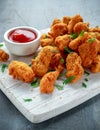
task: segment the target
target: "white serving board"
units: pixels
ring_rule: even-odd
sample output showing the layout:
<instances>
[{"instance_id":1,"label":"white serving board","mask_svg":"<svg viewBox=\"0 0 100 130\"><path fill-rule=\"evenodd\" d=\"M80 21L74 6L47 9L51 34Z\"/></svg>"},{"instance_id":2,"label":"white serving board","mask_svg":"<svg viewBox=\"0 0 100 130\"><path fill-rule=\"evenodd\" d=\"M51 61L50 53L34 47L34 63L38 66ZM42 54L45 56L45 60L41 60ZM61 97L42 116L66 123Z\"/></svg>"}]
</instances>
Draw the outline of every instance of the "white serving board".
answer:
<instances>
[{"instance_id":1,"label":"white serving board","mask_svg":"<svg viewBox=\"0 0 100 130\"><path fill-rule=\"evenodd\" d=\"M100 94L100 73L95 74L91 74L87 76L85 73L81 79L81 80L74 84L69 84L65 86L64 85L64 89L60 91L55 87L55 89L53 93L51 94L41 94L39 90L39 86L38 88L32 88L30 84L21 82L22 81L15 80L8 74L8 70L6 69L3 74L0 70L0 88L3 92L16 107L27 119L34 123L38 123L46 120L56 116L64 112L69 110L95 96L98 94ZM18 60L23 61L29 64L31 63L32 56L28 57L19 57L11 55L10 56L10 60L9 58L8 65L11 60ZM87 88L82 87L82 83L84 80L84 78L88 78L90 80L85 84L87 84ZM61 79L57 80L57 83L62 84L62 83L65 78L63 76ZM30 102L25 102L23 99L25 98L30 98L33 100ZM47 33L48 31L48 29L44 29L46 30L42 30L41 33ZM7 50L5 46L2 47L6 52ZM0 63L0 68L1 70L2 63Z\"/></svg>"}]
</instances>

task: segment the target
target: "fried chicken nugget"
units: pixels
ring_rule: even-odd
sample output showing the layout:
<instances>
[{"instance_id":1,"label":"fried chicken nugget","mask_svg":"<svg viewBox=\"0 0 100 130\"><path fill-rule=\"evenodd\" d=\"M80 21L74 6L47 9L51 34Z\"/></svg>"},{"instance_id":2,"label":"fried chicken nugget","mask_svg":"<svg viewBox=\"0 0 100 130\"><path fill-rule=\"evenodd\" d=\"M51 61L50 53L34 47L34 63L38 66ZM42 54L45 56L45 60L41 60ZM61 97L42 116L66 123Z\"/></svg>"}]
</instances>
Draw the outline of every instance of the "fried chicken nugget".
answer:
<instances>
[{"instance_id":1,"label":"fried chicken nugget","mask_svg":"<svg viewBox=\"0 0 100 130\"><path fill-rule=\"evenodd\" d=\"M89 31L92 32L96 32L100 33L100 28L98 26L94 28L90 28Z\"/></svg>"},{"instance_id":2,"label":"fried chicken nugget","mask_svg":"<svg viewBox=\"0 0 100 130\"><path fill-rule=\"evenodd\" d=\"M55 18L52 23L51 27L54 25L62 22L60 19L56 18Z\"/></svg>"},{"instance_id":3,"label":"fried chicken nugget","mask_svg":"<svg viewBox=\"0 0 100 130\"><path fill-rule=\"evenodd\" d=\"M76 23L81 22L83 22L83 18L78 14L74 16L73 16L69 22L68 27L67 25L68 29L68 34L69 34L73 33L73 29Z\"/></svg>"},{"instance_id":4,"label":"fried chicken nugget","mask_svg":"<svg viewBox=\"0 0 100 130\"><path fill-rule=\"evenodd\" d=\"M65 23L61 22L61 23L54 24L51 28L49 33L53 38L54 36L54 40L57 36L63 35L67 33L67 25Z\"/></svg>"},{"instance_id":5,"label":"fried chicken nugget","mask_svg":"<svg viewBox=\"0 0 100 130\"><path fill-rule=\"evenodd\" d=\"M90 68L91 72L95 73L100 72L100 55L97 55L97 56L94 60Z\"/></svg>"},{"instance_id":6,"label":"fried chicken nugget","mask_svg":"<svg viewBox=\"0 0 100 130\"><path fill-rule=\"evenodd\" d=\"M77 23L76 23L73 29L74 33L80 34L82 31L83 29L86 33L89 29L89 23L79 22Z\"/></svg>"},{"instance_id":7,"label":"fried chicken nugget","mask_svg":"<svg viewBox=\"0 0 100 130\"><path fill-rule=\"evenodd\" d=\"M17 61L13 61L9 64L8 71L9 69L9 74L13 76L14 80L16 78L23 81L24 82L32 82L34 80L35 74L34 75L33 71L26 63Z\"/></svg>"},{"instance_id":8,"label":"fried chicken nugget","mask_svg":"<svg viewBox=\"0 0 100 130\"><path fill-rule=\"evenodd\" d=\"M77 50L80 45L86 40L87 40L88 36L88 33L86 31L83 36L81 36L79 35L76 39L72 40L69 44L69 48L73 50Z\"/></svg>"},{"instance_id":9,"label":"fried chicken nugget","mask_svg":"<svg viewBox=\"0 0 100 130\"><path fill-rule=\"evenodd\" d=\"M48 70L51 59L53 52L54 48L51 46L46 46L42 48L38 55L35 59L32 59L32 69L34 72L36 76L42 77Z\"/></svg>"},{"instance_id":10,"label":"fried chicken nugget","mask_svg":"<svg viewBox=\"0 0 100 130\"><path fill-rule=\"evenodd\" d=\"M55 42L55 46L57 46L59 50L60 51L64 51L64 49L66 46L67 48L71 40L69 37L69 35L65 34L66 35L56 37Z\"/></svg>"},{"instance_id":11,"label":"fried chicken nugget","mask_svg":"<svg viewBox=\"0 0 100 130\"><path fill-rule=\"evenodd\" d=\"M100 44L98 40L97 39L91 40L93 39L87 39L89 40L85 41L85 43L81 44L78 49L80 57L81 57L82 61L83 68L84 67L89 68L93 62L93 61L97 56L97 55L100 50Z\"/></svg>"},{"instance_id":12,"label":"fried chicken nugget","mask_svg":"<svg viewBox=\"0 0 100 130\"><path fill-rule=\"evenodd\" d=\"M81 78L84 73L84 70L81 64L82 62L80 56L78 56L78 54L74 52L73 52L69 54L68 55L66 59L66 67L67 71L66 76L68 78L71 76L75 77L74 78L71 82L71 83L75 83L76 82Z\"/></svg>"},{"instance_id":13,"label":"fried chicken nugget","mask_svg":"<svg viewBox=\"0 0 100 130\"><path fill-rule=\"evenodd\" d=\"M56 71L49 72L45 74L42 78L40 82L40 92L43 93L52 93L54 90L54 84L57 79L57 78L59 75L59 71L56 70Z\"/></svg>"},{"instance_id":14,"label":"fried chicken nugget","mask_svg":"<svg viewBox=\"0 0 100 130\"><path fill-rule=\"evenodd\" d=\"M6 62L9 58L9 56L4 50L0 49L0 61L2 62Z\"/></svg>"},{"instance_id":15,"label":"fried chicken nugget","mask_svg":"<svg viewBox=\"0 0 100 130\"><path fill-rule=\"evenodd\" d=\"M64 59L61 55L60 53L57 53L53 55L51 59L50 66L51 68L55 70L56 69L57 69L59 65L64 65Z\"/></svg>"},{"instance_id":16,"label":"fried chicken nugget","mask_svg":"<svg viewBox=\"0 0 100 130\"><path fill-rule=\"evenodd\" d=\"M48 34L42 34L41 38L40 39L40 43L42 47L50 45L54 45L54 40L52 36Z\"/></svg>"},{"instance_id":17,"label":"fried chicken nugget","mask_svg":"<svg viewBox=\"0 0 100 130\"><path fill-rule=\"evenodd\" d=\"M70 20L71 20L71 17L67 16L65 16L62 18L62 22L68 25Z\"/></svg>"},{"instance_id":18,"label":"fried chicken nugget","mask_svg":"<svg viewBox=\"0 0 100 130\"><path fill-rule=\"evenodd\" d=\"M93 37L99 40L100 42L100 33L98 32L88 32L90 37Z\"/></svg>"}]
</instances>

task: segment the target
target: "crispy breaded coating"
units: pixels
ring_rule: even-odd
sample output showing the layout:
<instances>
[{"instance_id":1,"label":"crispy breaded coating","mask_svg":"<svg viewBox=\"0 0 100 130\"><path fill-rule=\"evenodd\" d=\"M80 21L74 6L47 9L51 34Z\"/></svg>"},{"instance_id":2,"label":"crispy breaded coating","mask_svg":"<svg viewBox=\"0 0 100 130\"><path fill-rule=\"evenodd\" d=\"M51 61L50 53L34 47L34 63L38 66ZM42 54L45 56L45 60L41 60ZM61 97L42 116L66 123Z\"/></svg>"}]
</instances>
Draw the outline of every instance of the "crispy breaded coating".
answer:
<instances>
[{"instance_id":1,"label":"crispy breaded coating","mask_svg":"<svg viewBox=\"0 0 100 130\"><path fill-rule=\"evenodd\" d=\"M96 27L94 28L90 28L89 31L92 32L96 32L100 33L100 27Z\"/></svg>"},{"instance_id":2,"label":"crispy breaded coating","mask_svg":"<svg viewBox=\"0 0 100 130\"><path fill-rule=\"evenodd\" d=\"M66 46L67 48L71 40L71 37L70 39L68 34L64 34L66 35L56 37L55 41L55 45L58 47L59 51L64 51L64 49Z\"/></svg>"},{"instance_id":3,"label":"crispy breaded coating","mask_svg":"<svg viewBox=\"0 0 100 130\"><path fill-rule=\"evenodd\" d=\"M43 93L52 93L54 90L54 84L57 79L57 78L59 75L59 71L56 70L56 71L49 72L45 74L42 78L40 82L40 92Z\"/></svg>"},{"instance_id":4,"label":"crispy breaded coating","mask_svg":"<svg viewBox=\"0 0 100 130\"><path fill-rule=\"evenodd\" d=\"M89 36L97 39L100 41L100 33L98 32L89 32L89 34L88 32Z\"/></svg>"},{"instance_id":5,"label":"crispy breaded coating","mask_svg":"<svg viewBox=\"0 0 100 130\"><path fill-rule=\"evenodd\" d=\"M100 72L100 55L97 55L97 56L94 60L90 68L91 72L95 73Z\"/></svg>"},{"instance_id":6,"label":"crispy breaded coating","mask_svg":"<svg viewBox=\"0 0 100 130\"><path fill-rule=\"evenodd\" d=\"M78 14L74 16L73 16L69 22L68 27L67 25L68 29L68 34L69 34L73 33L73 29L76 23L81 22L83 22L83 18Z\"/></svg>"},{"instance_id":7,"label":"crispy breaded coating","mask_svg":"<svg viewBox=\"0 0 100 130\"><path fill-rule=\"evenodd\" d=\"M26 63L17 61L13 61L9 64L8 71L9 69L9 74L12 75L13 78L15 79L16 78L23 81L24 82L32 82L34 80L35 74L34 75L32 68L31 70L31 66L30 68Z\"/></svg>"},{"instance_id":8,"label":"crispy breaded coating","mask_svg":"<svg viewBox=\"0 0 100 130\"><path fill-rule=\"evenodd\" d=\"M71 20L71 17L67 16L65 16L62 18L62 22L68 25L70 20Z\"/></svg>"},{"instance_id":9,"label":"crispy breaded coating","mask_svg":"<svg viewBox=\"0 0 100 130\"><path fill-rule=\"evenodd\" d=\"M54 53L51 59L50 66L52 69L56 69L59 65L60 64L65 64L61 61L63 58L60 53L56 53L55 55Z\"/></svg>"},{"instance_id":10,"label":"crispy breaded coating","mask_svg":"<svg viewBox=\"0 0 100 130\"><path fill-rule=\"evenodd\" d=\"M79 35L76 39L72 40L69 44L69 48L73 50L77 50L80 45L86 40L87 40L88 36L88 33L86 31L83 36L81 36Z\"/></svg>"},{"instance_id":11,"label":"crispy breaded coating","mask_svg":"<svg viewBox=\"0 0 100 130\"><path fill-rule=\"evenodd\" d=\"M82 60L82 63L83 67L89 68L93 62L94 59L96 58L99 51L100 47L99 41L96 39L95 38L92 42L91 40L93 39L87 39L89 40L85 41L85 44L84 42L81 46L80 44L78 51L79 51L79 54Z\"/></svg>"},{"instance_id":12,"label":"crispy breaded coating","mask_svg":"<svg viewBox=\"0 0 100 130\"><path fill-rule=\"evenodd\" d=\"M75 78L70 82L73 83L74 83L78 81L82 76L84 72L84 70L81 64L81 59L79 55L78 57L78 54L74 52L69 54L68 55L66 59L66 67L67 71L66 76L68 79L71 75L72 76Z\"/></svg>"},{"instance_id":13,"label":"crispy breaded coating","mask_svg":"<svg viewBox=\"0 0 100 130\"><path fill-rule=\"evenodd\" d=\"M7 54L4 50L0 49L0 62L6 62L9 58L9 54Z\"/></svg>"},{"instance_id":14,"label":"crispy breaded coating","mask_svg":"<svg viewBox=\"0 0 100 130\"><path fill-rule=\"evenodd\" d=\"M76 23L73 29L74 33L80 34L82 31L83 29L86 33L89 29L89 23L81 22L77 22L79 23Z\"/></svg>"},{"instance_id":15,"label":"crispy breaded coating","mask_svg":"<svg viewBox=\"0 0 100 130\"><path fill-rule=\"evenodd\" d=\"M42 47L50 45L54 45L54 40L52 36L48 34L42 34L41 38L40 39L40 43Z\"/></svg>"},{"instance_id":16,"label":"crispy breaded coating","mask_svg":"<svg viewBox=\"0 0 100 130\"><path fill-rule=\"evenodd\" d=\"M49 33L52 37L57 38L55 37L59 36L63 35L67 33L67 25L65 23L61 22L61 23L54 24L51 28Z\"/></svg>"},{"instance_id":17,"label":"crispy breaded coating","mask_svg":"<svg viewBox=\"0 0 100 130\"><path fill-rule=\"evenodd\" d=\"M38 55L35 59L32 59L32 69L34 72L36 76L42 77L48 70L51 59L53 52L54 48L51 46L46 46L42 48Z\"/></svg>"},{"instance_id":18,"label":"crispy breaded coating","mask_svg":"<svg viewBox=\"0 0 100 130\"><path fill-rule=\"evenodd\" d=\"M53 20L51 27L52 26L54 25L62 22L60 19L56 18Z\"/></svg>"}]
</instances>

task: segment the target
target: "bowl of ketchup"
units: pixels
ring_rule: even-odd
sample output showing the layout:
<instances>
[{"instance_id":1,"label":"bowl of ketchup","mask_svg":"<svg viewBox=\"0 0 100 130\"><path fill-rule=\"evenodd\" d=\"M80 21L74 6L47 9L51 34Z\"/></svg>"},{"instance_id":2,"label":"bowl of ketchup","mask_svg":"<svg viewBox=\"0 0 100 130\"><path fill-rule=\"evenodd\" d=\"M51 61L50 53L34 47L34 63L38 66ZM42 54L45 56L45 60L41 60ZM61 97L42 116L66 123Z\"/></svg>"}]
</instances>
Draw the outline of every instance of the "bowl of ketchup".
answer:
<instances>
[{"instance_id":1,"label":"bowl of ketchup","mask_svg":"<svg viewBox=\"0 0 100 130\"><path fill-rule=\"evenodd\" d=\"M30 55L36 52L40 44L40 35L41 37L40 31L35 28L26 26L18 26L20 27L15 27L8 30L4 33L4 36L5 44L10 53L16 55L21 56L25 56Z\"/></svg>"}]
</instances>

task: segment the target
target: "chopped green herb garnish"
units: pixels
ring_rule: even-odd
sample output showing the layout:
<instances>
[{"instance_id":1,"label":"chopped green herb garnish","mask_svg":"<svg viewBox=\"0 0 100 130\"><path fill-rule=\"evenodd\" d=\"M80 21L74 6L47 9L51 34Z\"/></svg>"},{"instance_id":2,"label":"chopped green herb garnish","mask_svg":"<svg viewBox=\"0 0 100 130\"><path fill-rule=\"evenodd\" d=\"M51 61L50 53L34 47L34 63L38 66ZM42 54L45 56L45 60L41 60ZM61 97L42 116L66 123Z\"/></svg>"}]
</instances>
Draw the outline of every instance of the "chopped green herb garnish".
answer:
<instances>
[{"instance_id":1,"label":"chopped green herb garnish","mask_svg":"<svg viewBox=\"0 0 100 130\"><path fill-rule=\"evenodd\" d=\"M39 86L38 78L36 78L31 84L32 87L35 88Z\"/></svg>"},{"instance_id":2,"label":"chopped green herb garnish","mask_svg":"<svg viewBox=\"0 0 100 130\"><path fill-rule=\"evenodd\" d=\"M83 36L84 34L84 30L82 30L80 34L79 35L79 36Z\"/></svg>"},{"instance_id":3,"label":"chopped green herb garnish","mask_svg":"<svg viewBox=\"0 0 100 130\"><path fill-rule=\"evenodd\" d=\"M61 58L61 63L63 63L64 65L65 60L64 62L64 58Z\"/></svg>"},{"instance_id":4,"label":"chopped green herb garnish","mask_svg":"<svg viewBox=\"0 0 100 130\"><path fill-rule=\"evenodd\" d=\"M92 42L91 43L95 41L96 38L92 38L88 40L88 42Z\"/></svg>"},{"instance_id":5,"label":"chopped green herb garnish","mask_svg":"<svg viewBox=\"0 0 100 130\"><path fill-rule=\"evenodd\" d=\"M33 58L34 60L36 57L36 55L34 55Z\"/></svg>"},{"instance_id":6,"label":"chopped green herb garnish","mask_svg":"<svg viewBox=\"0 0 100 130\"><path fill-rule=\"evenodd\" d=\"M57 84L55 85L58 90L63 90L64 88L64 86L63 85L59 85Z\"/></svg>"},{"instance_id":7,"label":"chopped green herb garnish","mask_svg":"<svg viewBox=\"0 0 100 130\"><path fill-rule=\"evenodd\" d=\"M58 53L60 51L56 50L51 51L54 53Z\"/></svg>"},{"instance_id":8,"label":"chopped green herb garnish","mask_svg":"<svg viewBox=\"0 0 100 130\"><path fill-rule=\"evenodd\" d=\"M75 77L74 76L70 76L70 77L66 79L63 83L63 84L67 84L71 82Z\"/></svg>"},{"instance_id":9,"label":"chopped green herb garnish","mask_svg":"<svg viewBox=\"0 0 100 130\"><path fill-rule=\"evenodd\" d=\"M30 68L32 65L33 64L29 64Z\"/></svg>"},{"instance_id":10,"label":"chopped green herb garnish","mask_svg":"<svg viewBox=\"0 0 100 130\"><path fill-rule=\"evenodd\" d=\"M68 39L71 40L72 36L70 35L69 34Z\"/></svg>"},{"instance_id":11,"label":"chopped green herb garnish","mask_svg":"<svg viewBox=\"0 0 100 130\"><path fill-rule=\"evenodd\" d=\"M87 78L84 79L87 83L88 79Z\"/></svg>"},{"instance_id":12,"label":"chopped green herb garnish","mask_svg":"<svg viewBox=\"0 0 100 130\"><path fill-rule=\"evenodd\" d=\"M7 64L2 64L1 70L3 73L8 66Z\"/></svg>"},{"instance_id":13,"label":"chopped green herb garnish","mask_svg":"<svg viewBox=\"0 0 100 130\"><path fill-rule=\"evenodd\" d=\"M0 47L4 46L2 45L4 44L0 44Z\"/></svg>"},{"instance_id":14,"label":"chopped green herb garnish","mask_svg":"<svg viewBox=\"0 0 100 130\"><path fill-rule=\"evenodd\" d=\"M66 72L59 74L59 77L58 78L62 77L60 76L65 76Z\"/></svg>"},{"instance_id":15,"label":"chopped green herb garnish","mask_svg":"<svg viewBox=\"0 0 100 130\"><path fill-rule=\"evenodd\" d=\"M31 98L27 98L22 100L26 101L24 102L29 102L33 100Z\"/></svg>"},{"instance_id":16,"label":"chopped green herb garnish","mask_svg":"<svg viewBox=\"0 0 100 130\"><path fill-rule=\"evenodd\" d=\"M87 86L83 81L82 83L82 87L86 88Z\"/></svg>"},{"instance_id":17,"label":"chopped green herb garnish","mask_svg":"<svg viewBox=\"0 0 100 130\"><path fill-rule=\"evenodd\" d=\"M66 47L63 49L68 53L72 53L73 51Z\"/></svg>"},{"instance_id":18,"label":"chopped green herb garnish","mask_svg":"<svg viewBox=\"0 0 100 130\"><path fill-rule=\"evenodd\" d=\"M48 35L45 35L45 38L48 38Z\"/></svg>"},{"instance_id":19,"label":"chopped green herb garnish","mask_svg":"<svg viewBox=\"0 0 100 130\"><path fill-rule=\"evenodd\" d=\"M78 34L76 33L72 34L71 35L73 39L74 39L78 37Z\"/></svg>"},{"instance_id":20,"label":"chopped green herb garnish","mask_svg":"<svg viewBox=\"0 0 100 130\"><path fill-rule=\"evenodd\" d=\"M90 75L90 73L86 71L84 71L85 74Z\"/></svg>"}]
</instances>

